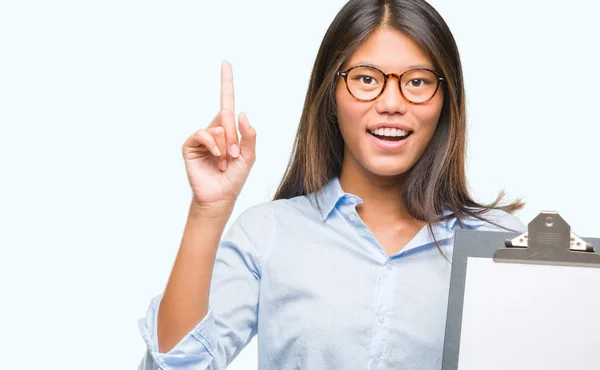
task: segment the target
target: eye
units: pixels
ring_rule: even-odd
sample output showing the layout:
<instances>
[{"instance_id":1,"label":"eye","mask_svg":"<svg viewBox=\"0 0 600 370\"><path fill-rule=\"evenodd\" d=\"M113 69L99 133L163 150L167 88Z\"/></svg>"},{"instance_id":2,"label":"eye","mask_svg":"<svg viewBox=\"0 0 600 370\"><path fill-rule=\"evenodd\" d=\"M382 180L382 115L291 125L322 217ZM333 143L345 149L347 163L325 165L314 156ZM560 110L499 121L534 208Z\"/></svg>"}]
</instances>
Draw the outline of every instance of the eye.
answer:
<instances>
[{"instance_id":1,"label":"eye","mask_svg":"<svg viewBox=\"0 0 600 370\"><path fill-rule=\"evenodd\" d=\"M372 84L376 84L378 83L376 79L374 77L365 75L360 75L362 76L356 76L356 80L357 80L362 83L368 85Z\"/></svg>"},{"instance_id":2,"label":"eye","mask_svg":"<svg viewBox=\"0 0 600 370\"><path fill-rule=\"evenodd\" d=\"M421 79L413 79L409 81L410 86L413 87L422 87L428 83L425 80Z\"/></svg>"}]
</instances>

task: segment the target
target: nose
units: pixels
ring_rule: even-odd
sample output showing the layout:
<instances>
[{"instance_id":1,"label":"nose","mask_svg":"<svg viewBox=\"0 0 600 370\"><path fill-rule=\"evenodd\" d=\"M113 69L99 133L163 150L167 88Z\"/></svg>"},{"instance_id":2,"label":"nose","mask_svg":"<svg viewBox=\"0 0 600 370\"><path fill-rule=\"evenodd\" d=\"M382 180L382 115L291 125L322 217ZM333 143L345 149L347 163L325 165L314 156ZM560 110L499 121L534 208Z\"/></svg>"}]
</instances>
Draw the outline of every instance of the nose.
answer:
<instances>
[{"instance_id":1,"label":"nose","mask_svg":"<svg viewBox=\"0 0 600 370\"><path fill-rule=\"evenodd\" d=\"M410 103L406 101L400 90L399 81L398 76L392 75L388 79L384 90L376 102L376 108L378 113L384 114L382 113L394 114L396 113L405 114Z\"/></svg>"}]
</instances>

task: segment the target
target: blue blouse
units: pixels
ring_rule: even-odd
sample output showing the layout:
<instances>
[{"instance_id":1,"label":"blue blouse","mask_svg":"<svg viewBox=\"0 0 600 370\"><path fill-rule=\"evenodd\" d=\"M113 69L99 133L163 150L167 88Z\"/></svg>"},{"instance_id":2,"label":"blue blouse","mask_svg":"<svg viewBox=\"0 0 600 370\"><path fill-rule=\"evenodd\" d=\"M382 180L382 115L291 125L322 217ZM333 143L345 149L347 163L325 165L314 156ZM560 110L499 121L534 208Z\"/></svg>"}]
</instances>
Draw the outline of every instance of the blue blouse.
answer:
<instances>
[{"instance_id":1,"label":"blue blouse","mask_svg":"<svg viewBox=\"0 0 600 370\"><path fill-rule=\"evenodd\" d=\"M344 191L335 177L320 192L320 210L305 196L257 205L243 212L231 225L223 237L217 253L210 294L208 315L168 353L158 353L157 348L157 316L161 295L152 300L146 316L138 322L148 350L140 366L141 370L160 369L224 369L254 336L258 334L258 369L265 370L308 369L314 370L383 369L440 369L451 266L436 247L426 226L399 252L389 257L355 210L363 200ZM460 226L455 218L432 225L434 234L442 251L451 259L454 231ZM524 232L527 228L518 218L494 209L486 214L487 219L517 232ZM469 218L461 220L465 229L506 231L488 222Z\"/></svg>"}]
</instances>

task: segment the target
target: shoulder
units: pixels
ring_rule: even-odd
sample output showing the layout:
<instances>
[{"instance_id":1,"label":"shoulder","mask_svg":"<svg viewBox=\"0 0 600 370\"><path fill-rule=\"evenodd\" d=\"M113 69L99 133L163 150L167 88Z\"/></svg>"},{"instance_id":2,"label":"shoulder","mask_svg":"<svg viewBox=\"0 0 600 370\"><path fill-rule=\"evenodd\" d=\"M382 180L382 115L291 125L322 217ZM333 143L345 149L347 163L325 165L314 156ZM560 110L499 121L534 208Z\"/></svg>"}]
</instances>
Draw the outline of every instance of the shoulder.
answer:
<instances>
[{"instance_id":1,"label":"shoulder","mask_svg":"<svg viewBox=\"0 0 600 370\"><path fill-rule=\"evenodd\" d=\"M274 200L254 205L247 208L240 213L234 222L240 224L249 226L253 225L258 226L264 226L273 225L278 221L283 221L290 218L301 217L303 215L310 218L318 216L316 206L305 196L299 196L294 198Z\"/></svg>"},{"instance_id":2,"label":"shoulder","mask_svg":"<svg viewBox=\"0 0 600 370\"><path fill-rule=\"evenodd\" d=\"M230 241L238 243L243 240L245 244L251 244L255 246L261 246L266 244L271 237L272 231L271 231L274 226L275 217L272 202L253 205L243 210L229 220L227 229L223 238L224 241Z\"/></svg>"},{"instance_id":3,"label":"shoulder","mask_svg":"<svg viewBox=\"0 0 600 370\"><path fill-rule=\"evenodd\" d=\"M288 227L297 228L298 225L312 219L318 220L319 213L312 203L305 196L300 196L295 198L270 201L253 205L243 210L235 217L230 222L227 233L225 234L226 238L242 235L254 244L261 246L272 244L276 230Z\"/></svg>"},{"instance_id":4,"label":"shoulder","mask_svg":"<svg viewBox=\"0 0 600 370\"><path fill-rule=\"evenodd\" d=\"M526 231L527 227L518 217L500 209L493 209L486 212L481 215L482 220L473 217L469 217L461 221L471 229L480 230L515 232L521 233Z\"/></svg>"}]
</instances>

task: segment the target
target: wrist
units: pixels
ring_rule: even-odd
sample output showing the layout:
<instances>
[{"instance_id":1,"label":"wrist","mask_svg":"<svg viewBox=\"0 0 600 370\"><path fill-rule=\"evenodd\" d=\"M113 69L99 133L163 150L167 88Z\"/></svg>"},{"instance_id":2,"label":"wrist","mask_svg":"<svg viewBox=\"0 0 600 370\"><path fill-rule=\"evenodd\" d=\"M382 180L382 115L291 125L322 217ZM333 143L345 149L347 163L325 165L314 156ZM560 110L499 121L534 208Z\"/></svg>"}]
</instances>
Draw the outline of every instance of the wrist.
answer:
<instances>
[{"instance_id":1,"label":"wrist","mask_svg":"<svg viewBox=\"0 0 600 370\"><path fill-rule=\"evenodd\" d=\"M192 217L204 219L219 219L223 218L228 219L232 212L236 201L225 201L227 200L213 202L209 203L200 203L193 199L191 203L189 212Z\"/></svg>"}]
</instances>

